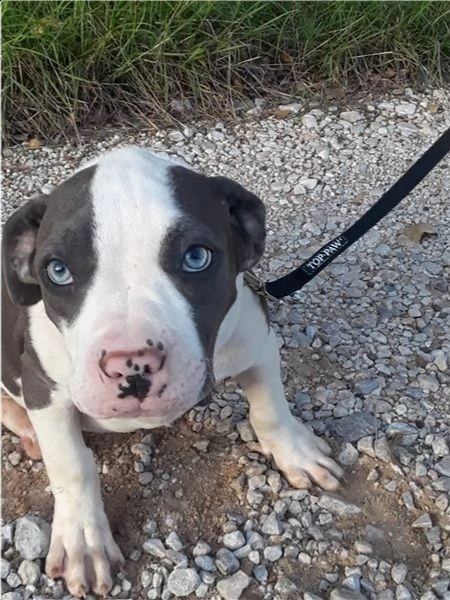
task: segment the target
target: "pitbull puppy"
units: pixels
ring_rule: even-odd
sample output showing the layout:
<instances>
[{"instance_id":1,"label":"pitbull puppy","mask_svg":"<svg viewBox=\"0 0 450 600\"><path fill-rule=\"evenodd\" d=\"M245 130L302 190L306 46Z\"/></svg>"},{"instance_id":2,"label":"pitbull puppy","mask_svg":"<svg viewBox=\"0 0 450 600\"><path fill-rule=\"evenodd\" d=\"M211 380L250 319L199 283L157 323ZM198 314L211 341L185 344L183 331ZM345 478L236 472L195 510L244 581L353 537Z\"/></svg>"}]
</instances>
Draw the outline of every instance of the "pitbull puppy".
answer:
<instances>
[{"instance_id":1,"label":"pitbull puppy","mask_svg":"<svg viewBox=\"0 0 450 600\"><path fill-rule=\"evenodd\" d=\"M105 595L112 586L111 572L119 567L124 559L112 536L101 497L99 480L93 455L84 442L81 430L126 432L169 425L211 391L214 380L235 377L250 403L250 420L265 454L270 455L292 485L301 488L314 483L329 491L337 488L341 470L328 456L330 448L291 415L282 388L277 341L258 299L243 282L243 273L257 263L263 253L265 238L265 209L259 198L225 177L208 177L135 146L112 151L75 173L48 195L29 201L12 215L4 227L2 310L3 388L11 397L6 406L6 424L21 437L44 459L55 501L51 543L45 566L49 577L63 577L71 594L82 597L92 588L96 593Z\"/></svg>"}]
</instances>

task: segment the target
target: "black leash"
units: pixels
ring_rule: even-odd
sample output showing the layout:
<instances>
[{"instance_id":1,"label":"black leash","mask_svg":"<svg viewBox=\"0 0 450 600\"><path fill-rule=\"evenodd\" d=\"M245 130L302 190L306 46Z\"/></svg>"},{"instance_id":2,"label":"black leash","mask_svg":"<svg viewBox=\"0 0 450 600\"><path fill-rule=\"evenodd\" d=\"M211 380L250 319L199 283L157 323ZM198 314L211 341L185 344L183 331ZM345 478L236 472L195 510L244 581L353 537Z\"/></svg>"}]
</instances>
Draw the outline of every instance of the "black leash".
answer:
<instances>
[{"instance_id":1,"label":"black leash","mask_svg":"<svg viewBox=\"0 0 450 600\"><path fill-rule=\"evenodd\" d=\"M338 256L354 243L403 200L437 164L450 150L450 127L438 139L408 170L357 222L341 234L329 242L291 273L273 281L264 284L252 273L246 273L245 278L249 286L259 293L270 299L280 299L299 290L310 281Z\"/></svg>"}]
</instances>

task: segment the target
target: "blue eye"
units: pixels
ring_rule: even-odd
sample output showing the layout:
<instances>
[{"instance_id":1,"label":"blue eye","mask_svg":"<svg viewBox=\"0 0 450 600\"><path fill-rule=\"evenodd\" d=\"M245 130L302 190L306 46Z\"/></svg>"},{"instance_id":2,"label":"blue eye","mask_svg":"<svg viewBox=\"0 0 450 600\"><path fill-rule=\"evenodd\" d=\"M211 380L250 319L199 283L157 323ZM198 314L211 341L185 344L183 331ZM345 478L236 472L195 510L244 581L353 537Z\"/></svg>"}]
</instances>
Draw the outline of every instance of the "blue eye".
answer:
<instances>
[{"instance_id":1,"label":"blue eye","mask_svg":"<svg viewBox=\"0 0 450 600\"><path fill-rule=\"evenodd\" d=\"M51 261L50 261L46 268L46 271L49 278L54 284L61 286L67 285L72 283L73 279L69 269L62 261L56 259Z\"/></svg>"},{"instance_id":2,"label":"blue eye","mask_svg":"<svg viewBox=\"0 0 450 600\"><path fill-rule=\"evenodd\" d=\"M185 253L183 261L183 270L187 272L198 272L206 270L210 266L212 258L212 252L208 249L202 246L193 246Z\"/></svg>"}]
</instances>

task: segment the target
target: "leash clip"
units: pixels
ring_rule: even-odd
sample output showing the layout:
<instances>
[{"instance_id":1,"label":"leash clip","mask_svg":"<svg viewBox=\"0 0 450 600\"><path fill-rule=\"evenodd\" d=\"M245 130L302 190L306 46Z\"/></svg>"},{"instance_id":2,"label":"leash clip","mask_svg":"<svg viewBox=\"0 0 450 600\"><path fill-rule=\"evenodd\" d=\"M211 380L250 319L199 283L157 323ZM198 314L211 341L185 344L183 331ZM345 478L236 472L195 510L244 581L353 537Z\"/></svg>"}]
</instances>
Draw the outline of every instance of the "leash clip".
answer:
<instances>
[{"instance_id":1,"label":"leash clip","mask_svg":"<svg viewBox=\"0 0 450 600\"><path fill-rule=\"evenodd\" d=\"M277 298L273 296L267 291L265 283L251 270L244 272L244 281L251 290L256 294L264 298L269 301L274 302L281 303L283 302L281 298Z\"/></svg>"}]
</instances>

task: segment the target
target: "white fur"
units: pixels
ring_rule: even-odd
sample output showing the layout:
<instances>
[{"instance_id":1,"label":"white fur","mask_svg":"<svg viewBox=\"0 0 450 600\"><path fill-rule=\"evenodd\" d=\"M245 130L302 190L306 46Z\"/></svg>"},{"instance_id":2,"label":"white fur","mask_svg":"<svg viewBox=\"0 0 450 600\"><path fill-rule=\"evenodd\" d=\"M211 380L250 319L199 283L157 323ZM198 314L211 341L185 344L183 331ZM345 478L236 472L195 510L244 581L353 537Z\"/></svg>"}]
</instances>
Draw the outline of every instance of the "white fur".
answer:
<instances>
[{"instance_id":1,"label":"white fur","mask_svg":"<svg viewBox=\"0 0 450 600\"><path fill-rule=\"evenodd\" d=\"M40 446L55 500L54 514L50 547L46 563L47 574L51 577L64 575L69 592L77 596L85 596L90 587L86 577L85 556L91 556L96 580L95 591L104 596L111 586L110 563L121 561L122 555L112 537L108 521L104 511L96 465L91 451L85 445L82 437L79 416L74 407L67 405L65 394L57 390L51 393L51 405L45 409L29 411L31 421L38 434Z\"/></svg>"},{"instance_id":2,"label":"white fur","mask_svg":"<svg viewBox=\"0 0 450 600\"><path fill-rule=\"evenodd\" d=\"M43 301L41 301L36 304L28 308L29 329L31 341L44 371L54 381L60 383L69 382L72 370L72 362L63 335L52 321L48 318Z\"/></svg>"}]
</instances>

